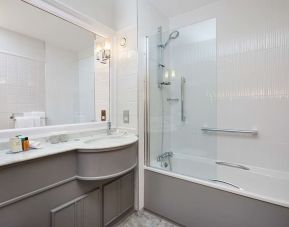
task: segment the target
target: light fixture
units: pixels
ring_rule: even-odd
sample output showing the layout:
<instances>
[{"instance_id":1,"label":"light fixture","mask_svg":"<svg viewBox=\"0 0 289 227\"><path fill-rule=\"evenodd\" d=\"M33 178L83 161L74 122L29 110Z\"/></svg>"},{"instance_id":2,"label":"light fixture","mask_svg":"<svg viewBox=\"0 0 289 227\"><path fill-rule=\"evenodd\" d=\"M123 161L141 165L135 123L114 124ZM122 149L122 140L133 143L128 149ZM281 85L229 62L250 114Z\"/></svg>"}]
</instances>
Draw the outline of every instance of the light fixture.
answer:
<instances>
[{"instance_id":1,"label":"light fixture","mask_svg":"<svg viewBox=\"0 0 289 227\"><path fill-rule=\"evenodd\" d=\"M106 65L111 57L111 43L109 39L106 39L105 41L101 43L97 43L95 48L96 56L96 60L101 63Z\"/></svg>"}]
</instances>

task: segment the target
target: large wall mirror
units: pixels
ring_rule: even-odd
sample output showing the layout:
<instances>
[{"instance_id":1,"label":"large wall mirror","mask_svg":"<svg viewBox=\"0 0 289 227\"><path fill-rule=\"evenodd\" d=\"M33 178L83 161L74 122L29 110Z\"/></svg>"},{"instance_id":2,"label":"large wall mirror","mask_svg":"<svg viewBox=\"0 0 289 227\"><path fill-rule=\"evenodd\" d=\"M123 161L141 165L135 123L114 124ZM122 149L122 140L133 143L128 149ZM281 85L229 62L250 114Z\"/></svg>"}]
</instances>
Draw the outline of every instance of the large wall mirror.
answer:
<instances>
[{"instance_id":1,"label":"large wall mirror","mask_svg":"<svg viewBox=\"0 0 289 227\"><path fill-rule=\"evenodd\" d=\"M96 44L104 42L104 38L44 11L19 0L0 0L0 129L27 128L43 126L101 121L100 112L107 116L109 108L109 63L96 61ZM100 90L96 89L97 85L101 88Z\"/></svg>"}]
</instances>

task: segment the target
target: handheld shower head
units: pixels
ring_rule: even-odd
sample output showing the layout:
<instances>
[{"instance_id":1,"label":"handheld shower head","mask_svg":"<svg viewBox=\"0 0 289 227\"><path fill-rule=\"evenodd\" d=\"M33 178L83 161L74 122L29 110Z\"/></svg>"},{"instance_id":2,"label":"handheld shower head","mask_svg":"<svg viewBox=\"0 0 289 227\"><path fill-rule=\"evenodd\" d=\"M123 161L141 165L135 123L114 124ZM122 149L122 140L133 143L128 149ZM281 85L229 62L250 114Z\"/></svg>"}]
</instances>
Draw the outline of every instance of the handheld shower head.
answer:
<instances>
[{"instance_id":1,"label":"handheld shower head","mask_svg":"<svg viewBox=\"0 0 289 227\"><path fill-rule=\"evenodd\" d=\"M178 38L179 34L179 31L173 31L171 34L170 32L169 39L174 39Z\"/></svg>"},{"instance_id":2,"label":"handheld shower head","mask_svg":"<svg viewBox=\"0 0 289 227\"><path fill-rule=\"evenodd\" d=\"M166 47L171 41L172 40L177 39L179 36L179 31L174 31L172 32L171 32L168 39L164 45L163 44L163 48L167 48Z\"/></svg>"}]
</instances>

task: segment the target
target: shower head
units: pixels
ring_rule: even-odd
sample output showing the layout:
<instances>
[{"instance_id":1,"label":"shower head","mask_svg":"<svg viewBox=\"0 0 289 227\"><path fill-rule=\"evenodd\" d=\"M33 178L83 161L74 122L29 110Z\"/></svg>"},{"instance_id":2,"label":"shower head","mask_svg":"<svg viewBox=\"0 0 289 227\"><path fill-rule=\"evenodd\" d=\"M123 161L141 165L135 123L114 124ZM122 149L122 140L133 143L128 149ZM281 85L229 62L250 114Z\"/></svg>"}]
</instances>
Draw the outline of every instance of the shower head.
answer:
<instances>
[{"instance_id":1,"label":"shower head","mask_svg":"<svg viewBox=\"0 0 289 227\"><path fill-rule=\"evenodd\" d=\"M163 48L166 48L167 46L171 41L172 40L177 39L179 36L179 31L174 31L172 32L171 32L168 39L164 45L163 44Z\"/></svg>"}]
</instances>

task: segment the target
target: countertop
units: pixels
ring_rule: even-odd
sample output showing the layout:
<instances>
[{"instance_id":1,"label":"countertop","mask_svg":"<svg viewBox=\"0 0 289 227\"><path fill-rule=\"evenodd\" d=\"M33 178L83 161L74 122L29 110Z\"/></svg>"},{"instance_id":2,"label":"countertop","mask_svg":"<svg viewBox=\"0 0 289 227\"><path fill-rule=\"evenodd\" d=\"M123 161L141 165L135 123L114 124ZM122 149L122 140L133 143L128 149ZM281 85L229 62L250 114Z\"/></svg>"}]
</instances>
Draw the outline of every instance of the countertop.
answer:
<instances>
[{"instance_id":1,"label":"countertop","mask_svg":"<svg viewBox=\"0 0 289 227\"><path fill-rule=\"evenodd\" d=\"M127 133L121 134L115 134L111 135L99 134L83 137L71 139L67 142L63 142L55 144L52 144L48 142L42 143L42 148L38 149L34 149L24 152L14 153L10 153L9 150L0 150L0 166L3 166L17 163L48 156L66 152L71 151L79 150L87 152L103 152L120 147L127 146L134 143L138 141L138 137L136 135Z\"/></svg>"}]
</instances>

